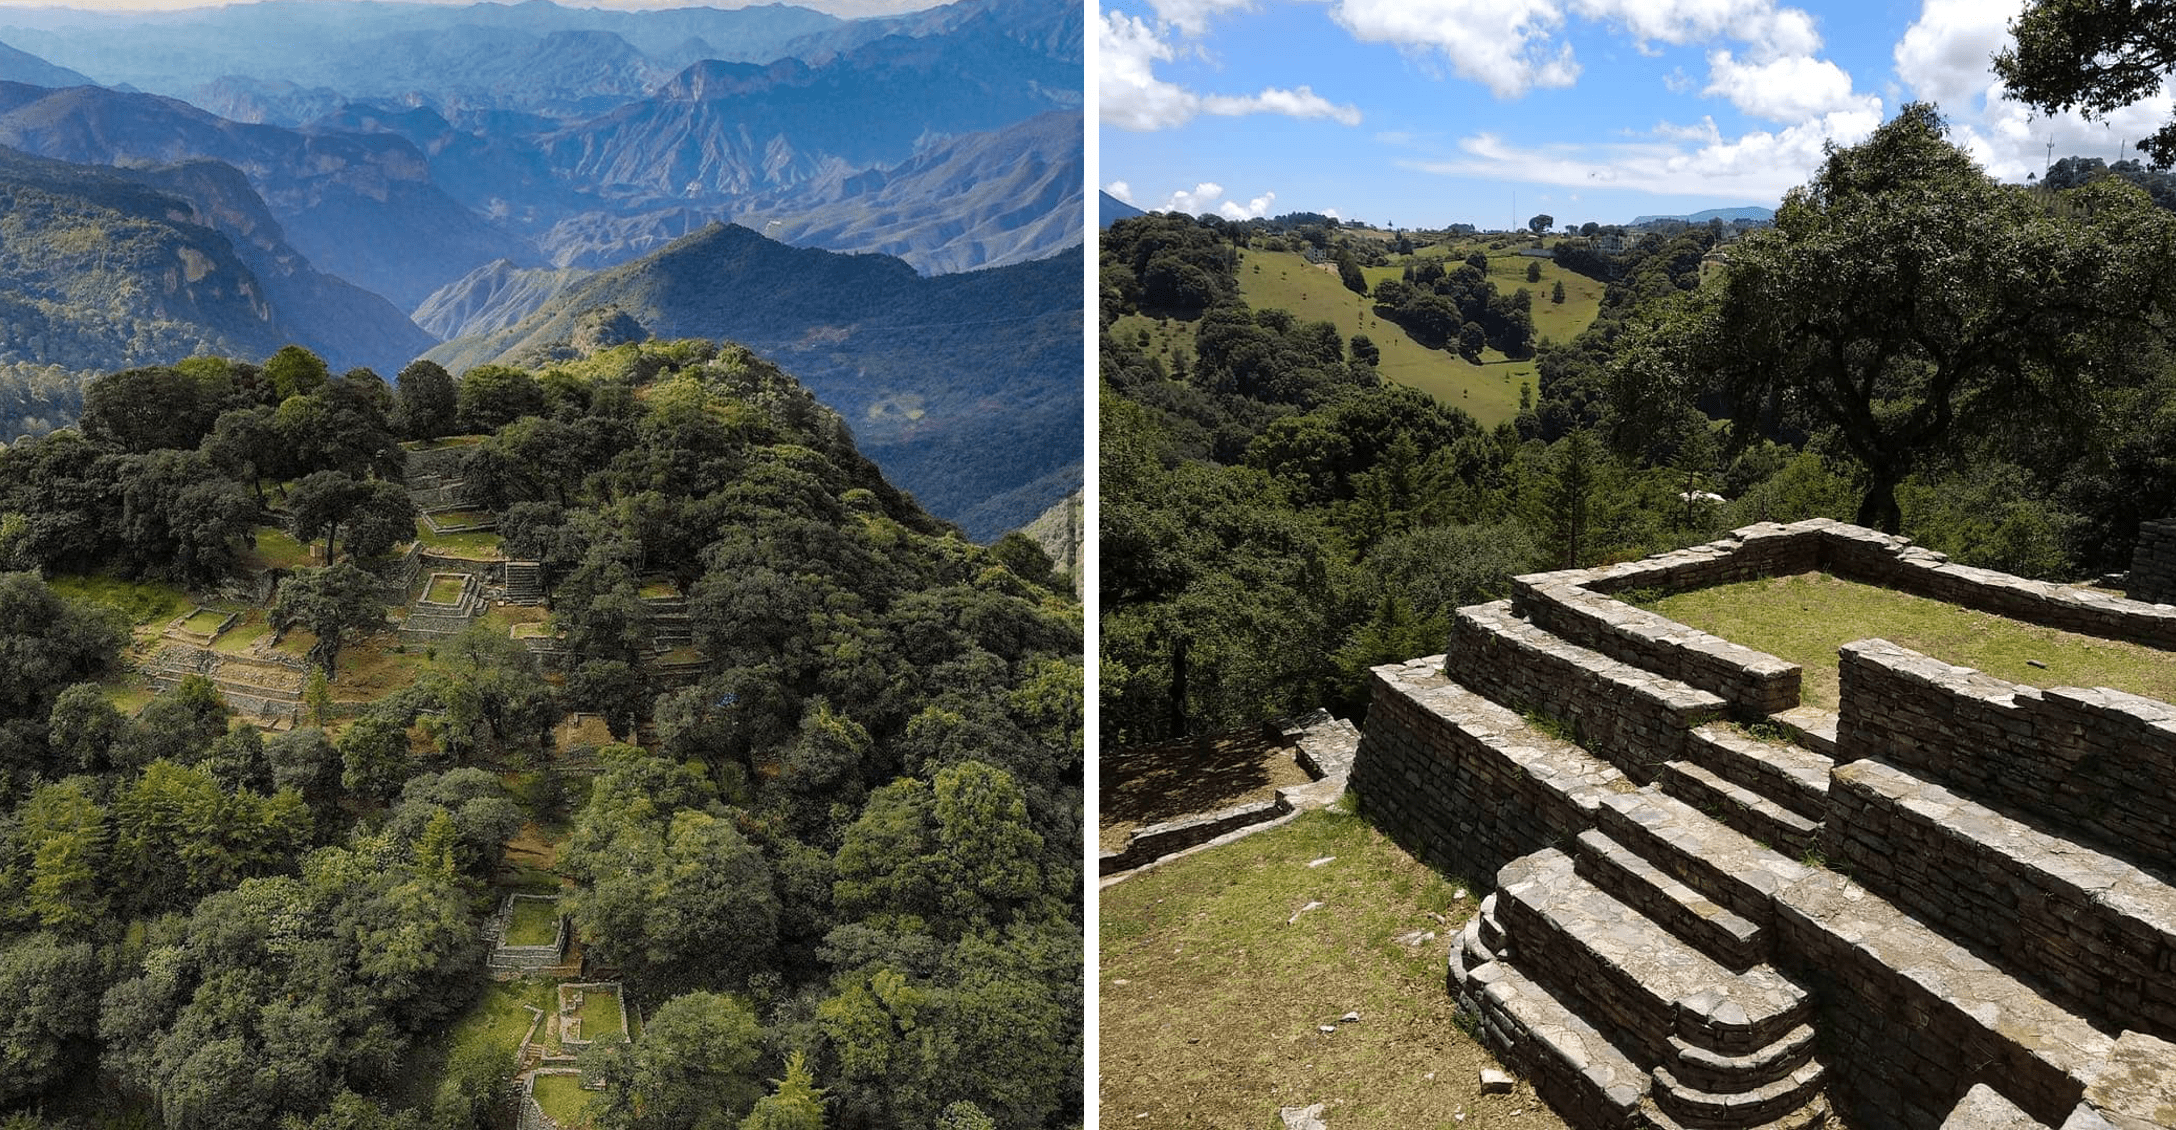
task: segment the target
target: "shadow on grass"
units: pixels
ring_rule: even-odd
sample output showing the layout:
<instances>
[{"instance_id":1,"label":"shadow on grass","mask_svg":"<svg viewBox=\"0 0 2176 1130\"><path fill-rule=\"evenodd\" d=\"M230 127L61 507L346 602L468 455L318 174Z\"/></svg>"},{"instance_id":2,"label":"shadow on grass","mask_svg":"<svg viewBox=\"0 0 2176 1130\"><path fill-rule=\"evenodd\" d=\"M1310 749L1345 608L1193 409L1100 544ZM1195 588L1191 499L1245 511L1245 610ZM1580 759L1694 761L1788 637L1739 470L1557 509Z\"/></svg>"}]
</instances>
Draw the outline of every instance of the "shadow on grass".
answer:
<instances>
[{"instance_id":1,"label":"shadow on grass","mask_svg":"<svg viewBox=\"0 0 2176 1130\"><path fill-rule=\"evenodd\" d=\"M1101 817L1104 824L1150 824L1191 814L1206 812L1265 797L1278 787L1304 783L1309 779L1293 760L1290 746L1259 727L1109 752L1100 761Z\"/></svg>"}]
</instances>

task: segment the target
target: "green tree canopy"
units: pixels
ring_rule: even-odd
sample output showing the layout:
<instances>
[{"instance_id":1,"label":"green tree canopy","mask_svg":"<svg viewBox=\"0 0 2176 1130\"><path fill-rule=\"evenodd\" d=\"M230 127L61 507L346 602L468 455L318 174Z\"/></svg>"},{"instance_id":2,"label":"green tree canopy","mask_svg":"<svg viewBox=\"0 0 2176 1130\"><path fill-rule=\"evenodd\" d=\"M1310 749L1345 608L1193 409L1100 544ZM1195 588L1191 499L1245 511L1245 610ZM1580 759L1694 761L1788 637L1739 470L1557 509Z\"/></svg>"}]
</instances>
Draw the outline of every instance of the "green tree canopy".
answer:
<instances>
[{"instance_id":1,"label":"green tree canopy","mask_svg":"<svg viewBox=\"0 0 2176 1130\"><path fill-rule=\"evenodd\" d=\"M1617 365L1614 396L1627 422L1641 422L1714 386L1749 424L1780 406L1832 427L1868 476L1856 521L1894 533L1901 522L1895 488L1962 418L2058 402L2084 388L2122 352L2124 331L2140 312L2166 302L2176 249L2176 225L2141 193L2117 181L2095 184L2087 208L2050 212L2029 193L1994 183L1947 137L1933 107L1915 102L1858 146L1832 149L1813 182L1789 192L1773 226L1736 243L1729 268L1718 282L1693 292Z\"/></svg>"}]
</instances>

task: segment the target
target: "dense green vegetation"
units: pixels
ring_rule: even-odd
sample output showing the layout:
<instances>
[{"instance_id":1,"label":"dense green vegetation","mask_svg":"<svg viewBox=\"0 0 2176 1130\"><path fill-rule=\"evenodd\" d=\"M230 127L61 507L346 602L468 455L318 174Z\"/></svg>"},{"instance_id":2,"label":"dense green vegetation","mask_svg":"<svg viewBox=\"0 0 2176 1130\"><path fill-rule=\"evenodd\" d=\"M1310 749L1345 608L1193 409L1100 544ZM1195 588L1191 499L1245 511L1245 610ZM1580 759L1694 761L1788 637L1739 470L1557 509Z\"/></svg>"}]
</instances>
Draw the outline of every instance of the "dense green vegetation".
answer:
<instances>
[{"instance_id":1,"label":"dense green vegetation","mask_svg":"<svg viewBox=\"0 0 2176 1130\"><path fill-rule=\"evenodd\" d=\"M83 424L0 454L0 648L0 983L12 988L0 1102L25 1127L484 1128L511 1073L526 992L487 988L480 925L507 890L567 887L565 902L591 966L612 969L648 1022L598 1039L581 1061L598 1130L752 1126L1068 1126L1081 1120L1081 614L1041 551L1021 536L978 548L884 482L832 411L747 348L687 340L624 344L566 357L543 372L487 367L456 381L424 362L404 375L401 397L365 370L335 377L307 350L283 350L260 365L212 359L101 376L88 387ZM453 445L513 554L545 562L565 658L545 671L499 616L425 649L391 644L384 570L415 535L401 443L470 429L473 440ZM191 674L129 716L114 704L157 639L130 647L127 624L187 611L166 585L202 594L248 571L255 531L277 525L333 563L275 573L276 593L228 634L276 632L321 675L304 690L304 727L267 733L231 712L218 684ZM686 596L693 684L653 682L652 609L659 577ZM562 749L550 734L571 709L603 715L616 741Z\"/></svg>"},{"instance_id":2,"label":"dense green vegetation","mask_svg":"<svg viewBox=\"0 0 2176 1130\"><path fill-rule=\"evenodd\" d=\"M1568 343L1537 346L1539 386L1511 420L1485 430L1460 406L1382 382L1376 343L1240 301L1240 249L1321 240L1331 255L1420 257L1450 237L1400 233L1389 247L1321 221L1240 224L1157 215L1116 221L1102 244L1102 717L1114 745L1209 732L1326 704L1342 715L1364 710L1367 667L1441 650L1454 607L1500 596L1516 572L1622 560L1701 541L1750 522L1827 516L1895 528L1964 562L2065 581L2126 567L2139 520L2176 511L2176 369L2166 351L2176 219L2119 175L2057 190L1996 185L1945 139L1932 110L1910 107L1863 145L1834 151L1813 183L1790 194L1771 229L1676 225L1609 251L1603 239L1559 242L1559 263L1607 283L1593 321ZM1451 260L1441 272L1470 289L1487 276ZM1390 295L1401 309L1419 301L1418 285Z\"/></svg>"}]
</instances>

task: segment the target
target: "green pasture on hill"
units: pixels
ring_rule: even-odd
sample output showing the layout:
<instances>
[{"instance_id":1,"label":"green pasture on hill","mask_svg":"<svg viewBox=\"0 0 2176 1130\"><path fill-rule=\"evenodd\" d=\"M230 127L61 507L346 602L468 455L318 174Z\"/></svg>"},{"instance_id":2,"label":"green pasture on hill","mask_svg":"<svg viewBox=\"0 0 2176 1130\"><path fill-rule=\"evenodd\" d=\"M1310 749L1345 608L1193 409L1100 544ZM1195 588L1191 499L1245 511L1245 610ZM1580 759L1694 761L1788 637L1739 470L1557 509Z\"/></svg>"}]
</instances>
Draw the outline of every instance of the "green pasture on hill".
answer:
<instances>
[{"instance_id":1,"label":"green pasture on hill","mask_svg":"<svg viewBox=\"0 0 2176 1130\"><path fill-rule=\"evenodd\" d=\"M1364 332L1383 352L1378 372L1388 380L1426 391L1441 401L1464 409L1486 428L1510 419L1517 413L1521 382L1533 384L1538 399L1538 377L1533 360L1512 361L1495 350L1485 350L1477 366L1450 351L1423 347L1396 325L1373 315L1373 302L1342 287L1334 271L1310 264L1298 253L1244 251L1239 276L1243 296L1253 308L1283 308L1304 320L1330 320L1347 336ZM1490 254L1490 278L1503 293L1524 287L1534 293L1533 310L1537 331L1544 340L1567 341L1593 320L1603 285L1557 267L1553 262L1520 256L1510 247ZM1399 276L1408 257L1396 257L1396 266L1363 269L1370 285ZM1561 308L1547 301L1552 283L1560 277L1566 283L1567 301ZM1528 263L1541 263L1542 281L1530 284L1524 280ZM1419 255L1440 259L1450 253L1440 246L1424 249Z\"/></svg>"}]
</instances>

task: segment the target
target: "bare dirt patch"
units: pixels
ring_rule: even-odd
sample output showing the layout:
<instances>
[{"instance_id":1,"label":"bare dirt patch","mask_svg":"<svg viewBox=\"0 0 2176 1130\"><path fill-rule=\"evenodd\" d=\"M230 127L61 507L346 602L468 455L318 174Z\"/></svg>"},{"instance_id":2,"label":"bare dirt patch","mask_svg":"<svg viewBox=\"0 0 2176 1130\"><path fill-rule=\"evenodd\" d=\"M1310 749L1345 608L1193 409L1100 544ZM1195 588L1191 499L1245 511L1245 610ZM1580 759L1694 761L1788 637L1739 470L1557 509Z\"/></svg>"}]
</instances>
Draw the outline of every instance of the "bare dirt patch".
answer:
<instances>
[{"instance_id":1,"label":"bare dirt patch","mask_svg":"<svg viewBox=\"0 0 2176 1130\"><path fill-rule=\"evenodd\" d=\"M1099 836L1103 851L1121 850L1132 831L1151 824L1273 797L1277 789L1308 783L1309 777L1295 762L1292 747L1263 728L1255 727L1220 734L1107 752L1099 759L1101 801Z\"/></svg>"}]
</instances>

